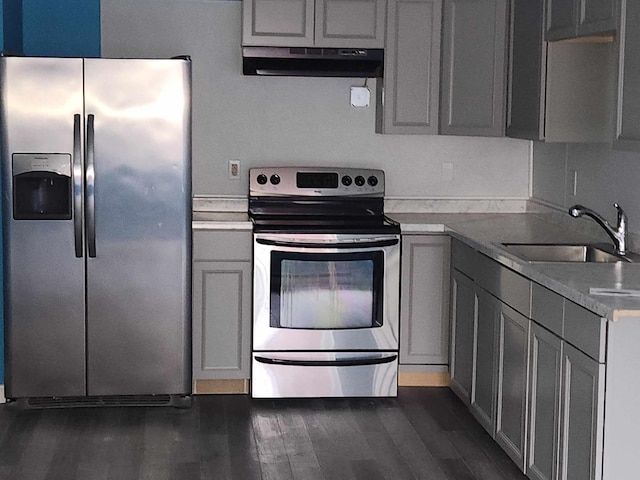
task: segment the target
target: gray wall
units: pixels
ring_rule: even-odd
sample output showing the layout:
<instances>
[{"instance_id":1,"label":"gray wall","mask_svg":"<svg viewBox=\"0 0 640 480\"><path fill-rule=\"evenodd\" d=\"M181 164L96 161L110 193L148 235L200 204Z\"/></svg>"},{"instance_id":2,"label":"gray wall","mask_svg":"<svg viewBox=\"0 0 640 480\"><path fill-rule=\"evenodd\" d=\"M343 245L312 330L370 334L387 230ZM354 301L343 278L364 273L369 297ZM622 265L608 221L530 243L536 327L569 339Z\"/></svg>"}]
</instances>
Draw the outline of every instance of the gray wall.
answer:
<instances>
[{"instance_id":1,"label":"gray wall","mask_svg":"<svg viewBox=\"0 0 640 480\"><path fill-rule=\"evenodd\" d=\"M387 174L387 192L390 196L420 198L529 198L529 142L509 139L436 136L385 136L375 134L375 106L357 109L349 106L349 86L363 84L359 79L243 77L241 73L241 2L215 1L101 0L103 57L164 57L182 54L192 55L194 80L193 185L195 194L245 195L247 191L246 171L249 167L275 165L353 165L384 169ZM227 180L227 163L230 158L241 160L242 176L240 181ZM453 163L453 180L442 176L442 163ZM374 96L375 81L368 82Z\"/></svg>"},{"instance_id":2,"label":"gray wall","mask_svg":"<svg viewBox=\"0 0 640 480\"><path fill-rule=\"evenodd\" d=\"M615 222L615 211L611 204L618 202L625 210L629 218L629 230L640 235L640 154L627 152L613 151L610 143L576 144L546 144L535 142L533 159L533 197L564 208L579 203L589 207L606 217L611 222ZM577 171L577 195L573 195L573 171ZM640 245L631 245L637 249Z\"/></svg>"}]
</instances>

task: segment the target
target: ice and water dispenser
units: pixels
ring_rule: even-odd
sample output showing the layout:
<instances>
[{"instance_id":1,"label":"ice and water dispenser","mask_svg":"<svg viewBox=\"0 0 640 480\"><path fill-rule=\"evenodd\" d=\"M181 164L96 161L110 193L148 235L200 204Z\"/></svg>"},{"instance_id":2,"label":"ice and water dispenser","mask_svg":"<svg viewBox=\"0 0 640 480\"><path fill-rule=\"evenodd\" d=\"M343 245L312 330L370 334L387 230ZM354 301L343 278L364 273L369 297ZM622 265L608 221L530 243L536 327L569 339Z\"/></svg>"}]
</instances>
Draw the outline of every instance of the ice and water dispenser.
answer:
<instances>
[{"instance_id":1,"label":"ice and water dispenser","mask_svg":"<svg viewBox=\"0 0 640 480\"><path fill-rule=\"evenodd\" d=\"M12 154L13 196L13 219L18 220L68 220L72 218L72 197L71 154Z\"/></svg>"}]
</instances>

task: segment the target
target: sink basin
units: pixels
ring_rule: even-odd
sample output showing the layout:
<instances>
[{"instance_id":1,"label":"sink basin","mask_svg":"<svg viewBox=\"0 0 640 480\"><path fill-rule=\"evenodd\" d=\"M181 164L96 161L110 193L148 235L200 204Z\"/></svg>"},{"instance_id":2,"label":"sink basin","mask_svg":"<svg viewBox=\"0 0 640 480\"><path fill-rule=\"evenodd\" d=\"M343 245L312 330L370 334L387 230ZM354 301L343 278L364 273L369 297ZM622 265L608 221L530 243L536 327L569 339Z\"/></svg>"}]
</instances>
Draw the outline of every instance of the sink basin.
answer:
<instances>
[{"instance_id":1,"label":"sink basin","mask_svg":"<svg viewBox=\"0 0 640 480\"><path fill-rule=\"evenodd\" d=\"M613 252L613 248L606 244L585 244L581 245L561 244L527 244L503 243L502 245L509 252L529 262L593 262L597 263L632 262L635 255L631 254L624 256L617 255Z\"/></svg>"}]
</instances>

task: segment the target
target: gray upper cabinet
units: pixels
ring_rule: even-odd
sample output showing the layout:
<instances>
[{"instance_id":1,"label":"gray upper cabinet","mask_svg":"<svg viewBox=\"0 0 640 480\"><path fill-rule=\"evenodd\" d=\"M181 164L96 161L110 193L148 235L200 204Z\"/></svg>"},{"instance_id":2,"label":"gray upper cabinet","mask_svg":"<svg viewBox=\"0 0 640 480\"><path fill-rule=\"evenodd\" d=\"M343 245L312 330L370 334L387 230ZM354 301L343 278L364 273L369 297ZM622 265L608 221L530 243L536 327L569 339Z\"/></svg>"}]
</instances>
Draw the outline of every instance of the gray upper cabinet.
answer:
<instances>
[{"instance_id":1,"label":"gray upper cabinet","mask_svg":"<svg viewBox=\"0 0 640 480\"><path fill-rule=\"evenodd\" d=\"M403 235L402 244L402 273L400 340L400 364L441 365L448 365L449 327L449 237L445 235Z\"/></svg>"},{"instance_id":2,"label":"gray upper cabinet","mask_svg":"<svg viewBox=\"0 0 640 480\"><path fill-rule=\"evenodd\" d=\"M377 91L376 129L377 133L400 134L438 134L441 30L442 0L388 0L387 35L385 49L384 79L379 79Z\"/></svg>"},{"instance_id":3,"label":"gray upper cabinet","mask_svg":"<svg viewBox=\"0 0 640 480\"><path fill-rule=\"evenodd\" d=\"M616 131L614 143L614 149L640 151L640 2L635 1L621 0L621 22L618 36L619 56L618 68L617 112Z\"/></svg>"},{"instance_id":4,"label":"gray upper cabinet","mask_svg":"<svg viewBox=\"0 0 640 480\"><path fill-rule=\"evenodd\" d=\"M545 20L544 0L512 0L511 21L508 112L506 133L509 137L552 142L599 142L610 141L612 129L611 105L613 101L614 83L613 67L614 61L613 43L595 43L545 42L543 36Z\"/></svg>"},{"instance_id":5,"label":"gray upper cabinet","mask_svg":"<svg viewBox=\"0 0 640 480\"><path fill-rule=\"evenodd\" d=\"M294 47L298 46L344 48L384 48L386 2L383 0L243 0L243 45L260 45Z\"/></svg>"},{"instance_id":6,"label":"gray upper cabinet","mask_svg":"<svg viewBox=\"0 0 640 480\"><path fill-rule=\"evenodd\" d=\"M615 31L616 27L617 0L547 0L546 39L551 41L590 35L595 35Z\"/></svg>"},{"instance_id":7,"label":"gray upper cabinet","mask_svg":"<svg viewBox=\"0 0 640 480\"><path fill-rule=\"evenodd\" d=\"M440 133L458 135L503 136L505 131L506 95L507 0L444 0L443 14L442 61L440 120Z\"/></svg>"}]
</instances>

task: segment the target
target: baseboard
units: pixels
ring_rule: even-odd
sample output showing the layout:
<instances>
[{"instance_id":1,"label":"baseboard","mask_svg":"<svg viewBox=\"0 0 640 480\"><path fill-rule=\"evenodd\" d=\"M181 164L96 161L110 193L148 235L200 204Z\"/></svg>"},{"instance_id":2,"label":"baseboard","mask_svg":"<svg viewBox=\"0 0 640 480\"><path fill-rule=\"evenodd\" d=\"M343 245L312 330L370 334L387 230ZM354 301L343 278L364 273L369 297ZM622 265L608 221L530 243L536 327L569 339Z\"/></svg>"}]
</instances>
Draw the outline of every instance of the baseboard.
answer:
<instances>
[{"instance_id":1,"label":"baseboard","mask_svg":"<svg viewBox=\"0 0 640 480\"><path fill-rule=\"evenodd\" d=\"M215 380L194 380L193 385L193 394L247 394L249 391L249 379L217 379Z\"/></svg>"},{"instance_id":2,"label":"baseboard","mask_svg":"<svg viewBox=\"0 0 640 480\"><path fill-rule=\"evenodd\" d=\"M449 372L428 372L406 371L399 371L398 384L401 387L415 386L434 387L448 387L450 381Z\"/></svg>"}]
</instances>

